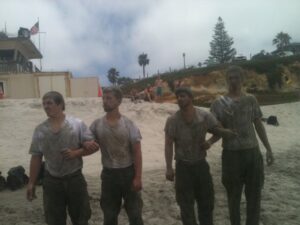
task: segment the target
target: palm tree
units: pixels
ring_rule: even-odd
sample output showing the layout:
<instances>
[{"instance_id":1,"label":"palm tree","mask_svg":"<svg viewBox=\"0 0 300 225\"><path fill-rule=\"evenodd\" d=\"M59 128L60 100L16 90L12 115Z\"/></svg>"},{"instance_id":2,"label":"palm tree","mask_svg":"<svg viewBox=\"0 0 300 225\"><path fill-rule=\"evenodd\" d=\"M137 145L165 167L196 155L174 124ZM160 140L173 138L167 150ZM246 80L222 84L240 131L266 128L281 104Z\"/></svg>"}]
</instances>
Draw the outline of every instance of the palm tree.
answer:
<instances>
[{"instance_id":1,"label":"palm tree","mask_svg":"<svg viewBox=\"0 0 300 225\"><path fill-rule=\"evenodd\" d=\"M117 83L119 75L119 73L115 68L111 68L108 70L108 74L107 76L109 81L115 86Z\"/></svg>"},{"instance_id":2,"label":"palm tree","mask_svg":"<svg viewBox=\"0 0 300 225\"><path fill-rule=\"evenodd\" d=\"M145 67L148 63L149 65L149 59L147 58L147 54L143 53L139 55L138 60L139 65L143 67L143 78L145 78Z\"/></svg>"},{"instance_id":3,"label":"palm tree","mask_svg":"<svg viewBox=\"0 0 300 225\"><path fill-rule=\"evenodd\" d=\"M279 32L273 40L273 45L277 45L276 46L278 50L282 50L283 48L284 47L290 44L290 40L292 39L289 35L288 33Z\"/></svg>"}]
</instances>

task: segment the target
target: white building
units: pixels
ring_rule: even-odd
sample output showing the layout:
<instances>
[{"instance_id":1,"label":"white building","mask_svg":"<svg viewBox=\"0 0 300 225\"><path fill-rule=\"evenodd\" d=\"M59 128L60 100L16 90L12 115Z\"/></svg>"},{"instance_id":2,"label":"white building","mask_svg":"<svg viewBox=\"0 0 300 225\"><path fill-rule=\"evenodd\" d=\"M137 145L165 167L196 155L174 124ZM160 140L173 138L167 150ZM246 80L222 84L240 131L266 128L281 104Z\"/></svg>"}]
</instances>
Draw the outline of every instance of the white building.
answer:
<instances>
[{"instance_id":1,"label":"white building","mask_svg":"<svg viewBox=\"0 0 300 225\"><path fill-rule=\"evenodd\" d=\"M30 60L35 59L41 59L42 55L32 42L25 29L25 36L24 33L24 28L20 28L18 37L9 37L4 33L0 33L0 93L2 92L3 97L8 98L39 98L49 91L57 91L66 97L96 97L102 94L101 93L98 77L73 78L71 72L47 72L41 71L36 67L33 64Z\"/></svg>"}]
</instances>

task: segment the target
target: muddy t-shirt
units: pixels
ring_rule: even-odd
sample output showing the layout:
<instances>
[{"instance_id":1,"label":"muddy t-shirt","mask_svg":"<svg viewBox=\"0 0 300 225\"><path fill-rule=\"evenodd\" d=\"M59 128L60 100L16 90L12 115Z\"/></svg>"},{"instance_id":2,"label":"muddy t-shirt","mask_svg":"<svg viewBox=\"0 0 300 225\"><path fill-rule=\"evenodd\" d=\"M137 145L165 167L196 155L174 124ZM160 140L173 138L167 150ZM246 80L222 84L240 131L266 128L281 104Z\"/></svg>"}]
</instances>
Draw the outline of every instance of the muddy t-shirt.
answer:
<instances>
[{"instance_id":1,"label":"muddy t-shirt","mask_svg":"<svg viewBox=\"0 0 300 225\"><path fill-rule=\"evenodd\" d=\"M205 150L201 149L200 145L205 141L205 137L207 132L214 127L217 126L217 121L211 113L198 109L196 109L196 113L191 123L185 122L181 115L180 111L178 111L173 115L168 118L165 127L165 131L166 135L174 141L175 145L175 160L180 160L188 162L195 162L205 158L206 154Z\"/></svg>"},{"instance_id":2,"label":"muddy t-shirt","mask_svg":"<svg viewBox=\"0 0 300 225\"><path fill-rule=\"evenodd\" d=\"M246 95L241 96L239 100L234 100L227 96L220 96L211 106L211 111L222 124L226 128L230 129L234 131L238 134L236 138L232 138L228 139L223 138L222 144L224 149L233 150L239 150L253 148L258 146L258 142L256 137L255 130L253 124L254 120L262 117L262 113L257 101L255 97L249 94L244 94Z\"/></svg>"},{"instance_id":3,"label":"muddy t-shirt","mask_svg":"<svg viewBox=\"0 0 300 225\"><path fill-rule=\"evenodd\" d=\"M113 126L109 125L109 124L105 116L96 120L91 124L90 129L100 146L102 158L102 163L103 167L110 168L124 168L129 166L133 164L134 158L133 145L141 141L142 137L140 131L132 121L126 117L122 115L117 123Z\"/></svg>"},{"instance_id":4,"label":"muddy t-shirt","mask_svg":"<svg viewBox=\"0 0 300 225\"><path fill-rule=\"evenodd\" d=\"M79 119L70 116L66 116L63 124L61 129L56 133L52 132L49 120L44 121L44 122L37 126L34 132L30 148L29 153L33 155L43 155L45 159L45 167L48 172L53 176L57 177L61 177L72 173L82 168L83 163L82 158L68 159L64 159L62 155L62 151L69 149L76 149L81 148L84 141L90 140L94 139L90 131L84 123L84 122Z\"/></svg>"}]
</instances>

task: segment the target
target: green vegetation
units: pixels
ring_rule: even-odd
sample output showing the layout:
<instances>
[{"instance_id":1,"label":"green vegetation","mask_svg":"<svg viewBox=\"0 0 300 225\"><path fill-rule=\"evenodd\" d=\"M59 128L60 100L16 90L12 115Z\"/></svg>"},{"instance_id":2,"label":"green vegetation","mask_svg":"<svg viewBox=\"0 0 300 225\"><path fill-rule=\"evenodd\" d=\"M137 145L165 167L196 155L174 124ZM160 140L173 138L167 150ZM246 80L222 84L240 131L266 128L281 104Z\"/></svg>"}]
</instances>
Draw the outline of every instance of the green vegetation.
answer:
<instances>
[{"instance_id":1,"label":"green vegetation","mask_svg":"<svg viewBox=\"0 0 300 225\"><path fill-rule=\"evenodd\" d=\"M260 105L269 105L278 104L295 102L300 100L300 91L281 92L271 91L267 91L261 92L262 91L254 93ZM193 101L193 103L194 105L208 108L210 107L210 102L204 102L201 100L197 100L197 99Z\"/></svg>"},{"instance_id":2,"label":"green vegetation","mask_svg":"<svg viewBox=\"0 0 300 225\"><path fill-rule=\"evenodd\" d=\"M262 59L252 60L243 62L238 64L240 66L245 69L254 71L260 74L263 73L272 73L276 67L278 65L289 66L287 65L294 63L292 62L300 61L300 55L292 55L294 56L283 57L269 56L268 58Z\"/></svg>"},{"instance_id":3,"label":"green vegetation","mask_svg":"<svg viewBox=\"0 0 300 225\"><path fill-rule=\"evenodd\" d=\"M119 72L114 68L110 68L108 71L108 72L107 76L109 81L114 85L116 85L118 80L119 74Z\"/></svg>"},{"instance_id":4,"label":"green vegetation","mask_svg":"<svg viewBox=\"0 0 300 225\"><path fill-rule=\"evenodd\" d=\"M143 67L143 78L145 78L145 66L148 65L150 60L148 58L147 54L143 53L139 55L138 60L139 65Z\"/></svg>"},{"instance_id":5,"label":"green vegetation","mask_svg":"<svg viewBox=\"0 0 300 225\"><path fill-rule=\"evenodd\" d=\"M286 46L290 44L290 40L292 39L288 33L281 32L276 35L276 36L273 40L273 45L276 45L277 49L277 50L281 50Z\"/></svg>"},{"instance_id":6,"label":"green vegetation","mask_svg":"<svg viewBox=\"0 0 300 225\"><path fill-rule=\"evenodd\" d=\"M219 17L218 20L217 24L215 25L213 39L210 43L211 50L210 51L210 55L208 61L208 62L211 61L217 63L226 63L231 62L235 55L236 55L236 51L232 46L234 42L232 37L230 37L225 29L225 26L223 21L221 17Z\"/></svg>"},{"instance_id":7,"label":"green vegetation","mask_svg":"<svg viewBox=\"0 0 300 225\"><path fill-rule=\"evenodd\" d=\"M269 92L263 92L265 93L258 92L260 93L255 93L255 95L260 105L270 105L284 103L288 103L298 101L300 100L300 91L281 92L271 91Z\"/></svg>"},{"instance_id":8,"label":"green vegetation","mask_svg":"<svg viewBox=\"0 0 300 225\"><path fill-rule=\"evenodd\" d=\"M133 80L131 78L127 77L119 77L117 80L117 82L118 86L122 86L132 84L133 82Z\"/></svg>"}]
</instances>

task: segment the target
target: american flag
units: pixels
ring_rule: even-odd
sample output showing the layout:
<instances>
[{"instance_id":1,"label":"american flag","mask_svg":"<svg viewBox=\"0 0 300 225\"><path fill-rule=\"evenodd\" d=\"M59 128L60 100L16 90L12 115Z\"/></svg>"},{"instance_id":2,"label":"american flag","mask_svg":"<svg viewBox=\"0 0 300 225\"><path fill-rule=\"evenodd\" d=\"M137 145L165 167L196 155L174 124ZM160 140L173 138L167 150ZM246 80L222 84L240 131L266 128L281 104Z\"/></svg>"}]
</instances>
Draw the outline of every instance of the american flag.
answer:
<instances>
[{"instance_id":1,"label":"american flag","mask_svg":"<svg viewBox=\"0 0 300 225\"><path fill-rule=\"evenodd\" d=\"M39 31L39 22L36 22L32 28L30 30L31 35L34 35L38 33Z\"/></svg>"}]
</instances>

